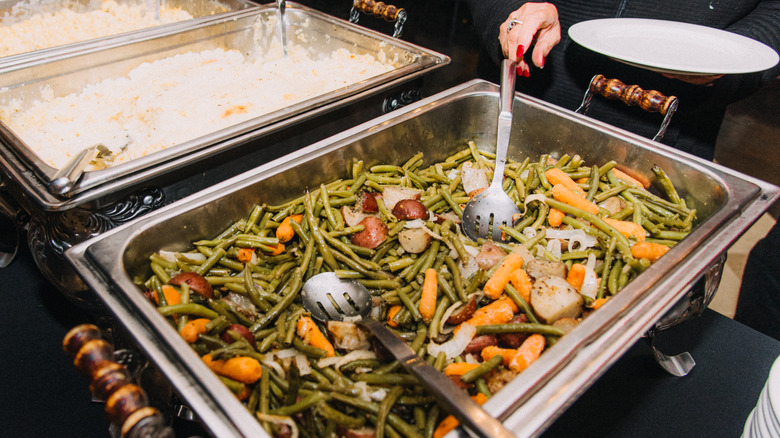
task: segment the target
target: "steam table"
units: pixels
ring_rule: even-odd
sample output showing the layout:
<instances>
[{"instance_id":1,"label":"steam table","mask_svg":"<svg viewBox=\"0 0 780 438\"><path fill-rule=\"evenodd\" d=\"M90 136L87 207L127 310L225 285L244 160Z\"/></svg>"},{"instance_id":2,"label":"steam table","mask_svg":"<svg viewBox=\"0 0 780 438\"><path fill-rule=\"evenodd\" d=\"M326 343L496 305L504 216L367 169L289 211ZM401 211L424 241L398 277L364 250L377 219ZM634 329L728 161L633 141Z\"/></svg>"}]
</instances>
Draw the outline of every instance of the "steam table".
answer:
<instances>
[{"instance_id":1,"label":"steam table","mask_svg":"<svg viewBox=\"0 0 780 438\"><path fill-rule=\"evenodd\" d=\"M780 352L780 342L709 310L701 317L684 323L660 335L656 343L667 355L689 350L698 364L687 377L679 378L666 374L654 361L650 350L641 339L591 387L542 435L546 438L563 437L681 437L685 436L740 437L745 420L756 403L772 364ZM62 338L69 329L78 324L92 321L91 316L68 302L40 275L29 254L24 250L9 267L0 269L0 371L0 436L35 437L108 437L108 423L101 404L91 402L87 381L78 374L61 351Z\"/></svg>"}]
</instances>

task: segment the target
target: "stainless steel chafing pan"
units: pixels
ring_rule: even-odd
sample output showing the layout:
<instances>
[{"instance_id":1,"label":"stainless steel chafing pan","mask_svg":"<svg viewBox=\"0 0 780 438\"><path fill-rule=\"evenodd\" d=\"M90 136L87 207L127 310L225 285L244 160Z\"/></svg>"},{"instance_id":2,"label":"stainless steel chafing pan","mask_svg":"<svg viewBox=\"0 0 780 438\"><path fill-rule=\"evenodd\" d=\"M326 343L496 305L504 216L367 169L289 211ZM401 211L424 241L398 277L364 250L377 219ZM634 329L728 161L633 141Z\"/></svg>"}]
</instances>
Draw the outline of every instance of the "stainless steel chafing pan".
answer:
<instances>
[{"instance_id":1,"label":"stainless steel chafing pan","mask_svg":"<svg viewBox=\"0 0 780 438\"><path fill-rule=\"evenodd\" d=\"M302 121L295 116L312 116L330 111L418 77L422 74L449 62L447 57L298 5L289 4L286 14L288 34L305 41L307 50L313 57L340 48L347 48L359 54L366 53L379 56L380 51L396 64L396 68L384 74L345 86L331 93L310 98L273 112L111 168L86 173L67 198L53 196L46 188L56 170L43 162L6 125L0 124L0 138L3 144L0 154L7 160L10 174L46 210L62 210L126 189L155 176L183 168L196 161L215 155L270 131ZM0 100L20 99L28 104L40 96L42 87L50 87L55 96L62 96L104 79L123 75L139 64L190 51L218 48L235 49L250 56L266 52L272 43L277 41L277 9L271 6L265 6L174 31L140 37L128 42L111 41L77 53L61 53L22 65L0 66Z\"/></svg>"},{"instance_id":2,"label":"stainless steel chafing pan","mask_svg":"<svg viewBox=\"0 0 780 438\"><path fill-rule=\"evenodd\" d=\"M218 436L266 436L254 419L193 353L132 282L133 275L148 275L148 256L159 249L184 250L193 241L215 235L246 214L255 203L278 203L301 194L307 188L346 175L353 158L362 159L369 165L380 163L401 163L417 152L424 151L426 161L442 160L472 140L484 150L494 149L498 92L496 85L475 80L365 123L221 183L72 248L66 253L70 262L164 374L209 429ZM612 159L652 181L652 164L662 166L690 207L698 210L698 222L692 233L564 338L551 347L541 358L487 402L483 408L500 419L519 436L538 435L610 365L684 295L690 286L780 195L776 187L537 100L517 94L514 101L515 111L509 154L514 159L547 155L580 154L588 163L601 164Z\"/></svg>"},{"instance_id":3,"label":"stainless steel chafing pan","mask_svg":"<svg viewBox=\"0 0 780 438\"><path fill-rule=\"evenodd\" d=\"M160 4L161 8L178 8L192 16L192 19L180 22L163 24L120 34L107 34L97 38L49 47L8 56L0 57L0 63L5 65L23 63L31 60L45 58L61 52L77 51L91 47L96 47L114 40L130 40L144 34L170 31L177 28L194 25L207 21L221 15L258 8L257 4L248 0L162 0ZM85 12L100 11L103 5L101 1L89 0L76 0L66 3L58 1L46 0L38 2L32 2L28 0L1 0L0 5L0 16L12 17L16 16L27 17L39 11L52 12L51 5L76 12ZM153 2L145 0L126 1L118 0L118 4L144 4L153 6ZM6 19L3 24L7 26L10 20ZM24 13L24 15L15 15L17 9L19 14Z\"/></svg>"}]
</instances>

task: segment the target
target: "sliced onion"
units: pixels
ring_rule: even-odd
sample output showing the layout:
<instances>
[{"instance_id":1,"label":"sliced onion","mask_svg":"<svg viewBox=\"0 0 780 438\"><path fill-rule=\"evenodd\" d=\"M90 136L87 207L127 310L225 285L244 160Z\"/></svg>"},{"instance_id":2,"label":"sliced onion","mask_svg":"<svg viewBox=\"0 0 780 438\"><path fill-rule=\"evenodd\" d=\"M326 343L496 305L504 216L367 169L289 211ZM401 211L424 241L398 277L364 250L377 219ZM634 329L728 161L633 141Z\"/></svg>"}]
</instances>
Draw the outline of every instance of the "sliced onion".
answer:
<instances>
[{"instance_id":1,"label":"sliced onion","mask_svg":"<svg viewBox=\"0 0 780 438\"><path fill-rule=\"evenodd\" d=\"M367 402L376 401L382 401L386 396L387 390L381 388L371 391L368 386L367 382L357 382L352 385L358 392L358 397L362 400Z\"/></svg>"},{"instance_id":2,"label":"sliced onion","mask_svg":"<svg viewBox=\"0 0 780 438\"><path fill-rule=\"evenodd\" d=\"M558 260L560 260L562 253L562 244L561 240L557 239L552 239L548 241L546 249Z\"/></svg>"},{"instance_id":3,"label":"sliced onion","mask_svg":"<svg viewBox=\"0 0 780 438\"><path fill-rule=\"evenodd\" d=\"M453 312L463 305L465 305L460 301L453 304L446 309L440 320L440 325L438 329L439 333L445 334L451 332L455 327L451 327L446 330L449 330L445 332L445 326L446 322L449 318Z\"/></svg>"},{"instance_id":4,"label":"sliced onion","mask_svg":"<svg viewBox=\"0 0 780 438\"><path fill-rule=\"evenodd\" d=\"M585 267L591 269L591 270L595 270L596 261L596 257L594 253L589 254Z\"/></svg>"},{"instance_id":5,"label":"sliced onion","mask_svg":"<svg viewBox=\"0 0 780 438\"><path fill-rule=\"evenodd\" d=\"M527 227L525 228L524 228L522 233L528 238L530 239L536 236L537 232L535 228L531 227Z\"/></svg>"},{"instance_id":6,"label":"sliced onion","mask_svg":"<svg viewBox=\"0 0 780 438\"><path fill-rule=\"evenodd\" d=\"M376 353L368 350L355 350L343 356L337 356L320 359L317 363L318 367L322 368L334 365L337 370L342 366L355 360L374 359L376 358Z\"/></svg>"},{"instance_id":7,"label":"sliced onion","mask_svg":"<svg viewBox=\"0 0 780 438\"><path fill-rule=\"evenodd\" d=\"M303 354L299 352L294 357L295 362L301 376L305 376L311 374L311 366L309 362L307 357Z\"/></svg>"},{"instance_id":8,"label":"sliced onion","mask_svg":"<svg viewBox=\"0 0 780 438\"><path fill-rule=\"evenodd\" d=\"M299 434L299 431L296 424L292 418L287 416L283 416L264 414L257 411L256 415L259 420L264 421L270 422L276 424L283 424L288 425L291 429L291 438L298 438Z\"/></svg>"},{"instance_id":9,"label":"sliced onion","mask_svg":"<svg viewBox=\"0 0 780 438\"><path fill-rule=\"evenodd\" d=\"M475 358L473 354L469 353L464 356L464 361L467 363L475 364L479 364L480 362Z\"/></svg>"},{"instance_id":10,"label":"sliced onion","mask_svg":"<svg viewBox=\"0 0 780 438\"><path fill-rule=\"evenodd\" d=\"M274 360L274 355L269 353L262 362L262 363L270 368L274 369L282 378L286 378L286 373L280 364Z\"/></svg>"},{"instance_id":11,"label":"sliced onion","mask_svg":"<svg viewBox=\"0 0 780 438\"><path fill-rule=\"evenodd\" d=\"M442 240L442 237L436 233L432 231L426 226L426 222L421 219L414 219L416 220L406 221L404 228L418 228L423 230L433 238L438 240Z\"/></svg>"},{"instance_id":12,"label":"sliced onion","mask_svg":"<svg viewBox=\"0 0 780 438\"><path fill-rule=\"evenodd\" d=\"M542 194L534 194L527 197L526 198L524 202L523 214L527 213L527 205L531 202L535 201L539 201L543 203L545 203L547 198Z\"/></svg>"},{"instance_id":13,"label":"sliced onion","mask_svg":"<svg viewBox=\"0 0 780 438\"><path fill-rule=\"evenodd\" d=\"M432 342L428 344L427 350L430 355L437 357L442 351L449 360L461 354L471 341L476 333L476 328L470 324L462 323L457 333L449 341L439 344Z\"/></svg>"},{"instance_id":14,"label":"sliced onion","mask_svg":"<svg viewBox=\"0 0 780 438\"><path fill-rule=\"evenodd\" d=\"M598 288L598 278L594 270L587 265L585 269L585 274L582 287L580 291L581 294L595 300L597 294Z\"/></svg>"}]
</instances>

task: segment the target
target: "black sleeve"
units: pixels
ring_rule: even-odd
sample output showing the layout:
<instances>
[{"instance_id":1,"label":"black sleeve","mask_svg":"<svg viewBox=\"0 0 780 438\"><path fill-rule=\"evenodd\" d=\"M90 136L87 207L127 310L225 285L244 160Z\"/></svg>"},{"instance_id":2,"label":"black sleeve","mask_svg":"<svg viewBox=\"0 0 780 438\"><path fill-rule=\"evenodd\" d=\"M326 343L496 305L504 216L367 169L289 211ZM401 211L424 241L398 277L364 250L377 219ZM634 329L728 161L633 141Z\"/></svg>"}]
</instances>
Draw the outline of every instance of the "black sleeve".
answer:
<instances>
[{"instance_id":1,"label":"black sleeve","mask_svg":"<svg viewBox=\"0 0 780 438\"><path fill-rule=\"evenodd\" d=\"M503 57L503 53L500 45L499 36L499 26L506 20L510 13L518 9L526 2L517 0L468 0L468 1L475 27L480 37L483 46L494 62L499 63Z\"/></svg>"}]
</instances>

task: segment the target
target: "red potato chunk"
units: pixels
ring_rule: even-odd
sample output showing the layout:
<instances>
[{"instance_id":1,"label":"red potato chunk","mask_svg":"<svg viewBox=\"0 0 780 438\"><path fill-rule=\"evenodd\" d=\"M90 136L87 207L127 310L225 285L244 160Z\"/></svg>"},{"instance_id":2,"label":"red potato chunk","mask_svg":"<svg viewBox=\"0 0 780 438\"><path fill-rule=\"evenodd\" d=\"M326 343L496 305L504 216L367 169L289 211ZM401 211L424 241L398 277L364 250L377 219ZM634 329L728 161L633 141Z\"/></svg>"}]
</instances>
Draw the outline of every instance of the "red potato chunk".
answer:
<instances>
[{"instance_id":1,"label":"red potato chunk","mask_svg":"<svg viewBox=\"0 0 780 438\"><path fill-rule=\"evenodd\" d=\"M387 238L389 230L384 222L380 218L369 216L360 221L359 225L363 225L364 229L361 231L352 235L351 242L356 245L366 248L374 249L384 242Z\"/></svg>"}]
</instances>

